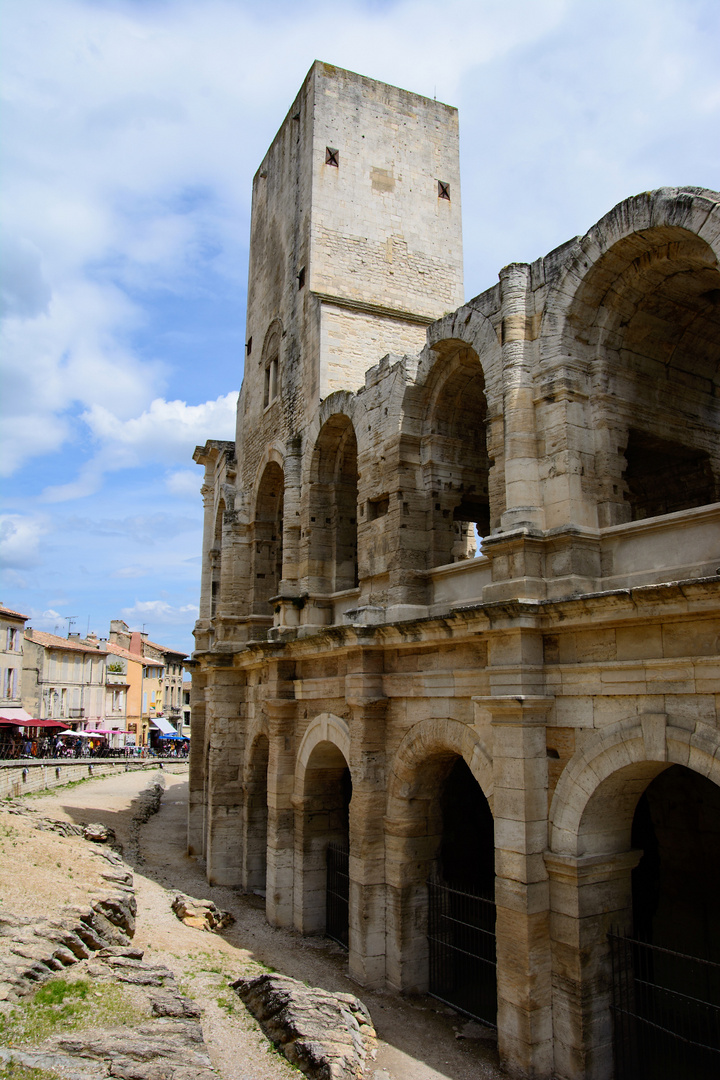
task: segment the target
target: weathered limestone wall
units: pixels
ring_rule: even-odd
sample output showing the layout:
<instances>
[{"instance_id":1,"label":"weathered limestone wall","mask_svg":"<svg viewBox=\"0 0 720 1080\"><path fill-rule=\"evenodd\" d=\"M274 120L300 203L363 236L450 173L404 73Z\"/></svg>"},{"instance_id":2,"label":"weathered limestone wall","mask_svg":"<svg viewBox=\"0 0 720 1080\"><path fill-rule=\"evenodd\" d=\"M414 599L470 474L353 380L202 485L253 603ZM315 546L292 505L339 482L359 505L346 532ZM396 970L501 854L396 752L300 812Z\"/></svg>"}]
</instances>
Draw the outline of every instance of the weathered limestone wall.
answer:
<instances>
[{"instance_id":1,"label":"weathered limestone wall","mask_svg":"<svg viewBox=\"0 0 720 1080\"><path fill-rule=\"evenodd\" d=\"M322 934L326 918L325 853L330 840L349 844L349 970L360 983L423 992L428 989L428 880L441 859L446 782L458 761L466 764L493 815L497 956L497 1018L500 1055L512 1076L572 1080L609 1080L612 1070L607 929L632 923L633 817L643 791L673 764L720 784L720 550L720 195L700 189L666 189L628 199L582 236L533 263L504 267L496 285L461 307L456 113L444 106L316 63L255 179L248 329L252 342L239 409L237 450L211 442L195 454L206 467L203 595L196 633L198 707L191 756L191 847L206 854L210 879L264 892L270 922Z\"/></svg>"}]
</instances>

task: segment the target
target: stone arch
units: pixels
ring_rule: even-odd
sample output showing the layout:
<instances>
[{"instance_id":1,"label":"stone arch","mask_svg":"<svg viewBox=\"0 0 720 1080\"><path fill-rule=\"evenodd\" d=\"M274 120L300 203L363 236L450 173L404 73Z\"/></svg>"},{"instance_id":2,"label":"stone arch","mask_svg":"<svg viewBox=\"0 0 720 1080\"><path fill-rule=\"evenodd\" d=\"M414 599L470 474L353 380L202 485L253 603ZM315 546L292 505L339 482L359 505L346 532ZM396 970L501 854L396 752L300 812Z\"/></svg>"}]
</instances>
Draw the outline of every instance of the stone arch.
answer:
<instances>
[{"instance_id":1,"label":"stone arch","mask_svg":"<svg viewBox=\"0 0 720 1080\"><path fill-rule=\"evenodd\" d=\"M306 530L308 553L308 588L310 593L331 593L355 588L358 583L358 445L354 424L345 412L335 411L324 420L315 440L310 456L309 477L309 520Z\"/></svg>"},{"instance_id":2,"label":"stone arch","mask_svg":"<svg viewBox=\"0 0 720 1080\"><path fill-rule=\"evenodd\" d=\"M350 732L346 721L332 714L323 712L311 722L301 742L296 761L294 803L295 808L294 853L295 877L294 902L294 924L303 933L324 933L326 926L326 864L328 844L334 843L347 846L349 842L349 817L352 788L350 769Z\"/></svg>"},{"instance_id":3,"label":"stone arch","mask_svg":"<svg viewBox=\"0 0 720 1080\"><path fill-rule=\"evenodd\" d=\"M550 814L550 850L555 853L577 857L614 853L629 844L629 834L621 822L631 808L630 801L619 801L619 785L629 786L627 799L634 799L632 810L642 790L660 772L673 764L683 765L720 785L720 731L699 721L692 731L670 724L665 714L646 714L614 725L593 737L568 763L562 773L552 800Z\"/></svg>"},{"instance_id":4,"label":"stone arch","mask_svg":"<svg viewBox=\"0 0 720 1080\"><path fill-rule=\"evenodd\" d=\"M220 609L221 601L223 528L223 520L225 512L225 505L224 500L220 499L216 512L212 547L209 553L210 565L210 592L211 618L214 618Z\"/></svg>"},{"instance_id":5,"label":"stone arch","mask_svg":"<svg viewBox=\"0 0 720 1080\"><path fill-rule=\"evenodd\" d=\"M422 993L428 989L427 906L427 880L438 853L442 832L439 797L444 782L455 762L464 760L492 812L492 765L476 731L467 724L448 718L424 720L412 727L402 741L394 757L389 776L385 823L387 900L387 973L389 982L399 989Z\"/></svg>"},{"instance_id":6,"label":"stone arch","mask_svg":"<svg viewBox=\"0 0 720 1080\"><path fill-rule=\"evenodd\" d=\"M305 776L310 758L316 747L321 743L329 743L335 746L348 763L350 759L350 728L345 720L331 713L321 713L312 720L305 732L298 751L295 778L295 788L296 794L300 795L304 786Z\"/></svg>"},{"instance_id":7,"label":"stone arch","mask_svg":"<svg viewBox=\"0 0 720 1080\"><path fill-rule=\"evenodd\" d=\"M283 333L282 323L279 318L275 318L271 323L265 335L260 361L263 372L263 407L267 408L279 396L281 381L280 352Z\"/></svg>"},{"instance_id":8,"label":"stone arch","mask_svg":"<svg viewBox=\"0 0 720 1080\"><path fill-rule=\"evenodd\" d=\"M252 586L253 602L252 613L257 616L265 617L270 626L272 619L269 603L278 593L282 577L285 480L285 476L278 452L271 447L259 472L255 490L252 529Z\"/></svg>"},{"instance_id":9,"label":"stone arch","mask_svg":"<svg viewBox=\"0 0 720 1080\"><path fill-rule=\"evenodd\" d=\"M632 848L633 820L640 798L661 773L677 765L720 786L720 732L700 721L690 729L671 724L663 713L636 716L595 734L569 761L558 782L550 810L550 848L545 857L550 880L551 942L554 983L555 1066L560 1074L575 1077L590 1075L605 1080L611 1078L613 1054L610 1009L611 970L608 937L610 930L630 931L633 919L633 872L643 852Z\"/></svg>"},{"instance_id":10,"label":"stone arch","mask_svg":"<svg viewBox=\"0 0 720 1080\"><path fill-rule=\"evenodd\" d=\"M245 862L244 873L245 889L261 893L265 893L267 864L268 794L269 741L266 724L262 724L248 739L248 750L244 773L245 804L243 849Z\"/></svg>"},{"instance_id":11,"label":"stone arch","mask_svg":"<svg viewBox=\"0 0 720 1080\"><path fill-rule=\"evenodd\" d=\"M488 412L483 368L476 350L458 339L446 339L433 346L437 359L429 374L425 389L424 416L420 445L420 456L426 512L429 566L444 565L471 557L478 551L476 538L488 535L491 528L490 474L491 460L488 450Z\"/></svg>"},{"instance_id":12,"label":"stone arch","mask_svg":"<svg viewBox=\"0 0 720 1080\"><path fill-rule=\"evenodd\" d=\"M720 499L720 453L715 435L720 418L720 196L700 189L663 189L640 195L619 204L570 249L564 268L549 290L542 328L540 382L550 385L553 369L571 366L571 382L580 389L587 437L579 468L585 498L594 505L596 522L602 527L704 505Z\"/></svg>"}]
</instances>

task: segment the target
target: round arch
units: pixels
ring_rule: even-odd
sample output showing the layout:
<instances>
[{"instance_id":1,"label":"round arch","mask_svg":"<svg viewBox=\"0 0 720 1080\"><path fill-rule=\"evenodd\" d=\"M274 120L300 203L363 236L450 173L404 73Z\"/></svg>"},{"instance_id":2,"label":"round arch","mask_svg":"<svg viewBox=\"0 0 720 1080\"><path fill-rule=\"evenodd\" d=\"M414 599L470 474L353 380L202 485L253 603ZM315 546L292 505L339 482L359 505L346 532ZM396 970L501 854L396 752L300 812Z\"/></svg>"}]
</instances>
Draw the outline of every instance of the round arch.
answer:
<instances>
[{"instance_id":1,"label":"round arch","mask_svg":"<svg viewBox=\"0 0 720 1080\"><path fill-rule=\"evenodd\" d=\"M294 805L295 809L294 850L295 879L294 898L294 924L302 934L329 932L330 914L327 869L328 851L331 846L344 851L347 861L349 845L349 822L352 782L349 766L350 752L350 732L346 722L333 714L323 713L313 719L303 737L296 760ZM345 901L343 936L349 928L349 907Z\"/></svg>"},{"instance_id":2,"label":"round arch","mask_svg":"<svg viewBox=\"0 0 720 1080\"><path fill-rule=\"evenodd\" d=\"M411 992L425 992L429 987L428 914L428 881L441 847L443 832L441 801L445 784L453 767L461 758L479 789L478 795L486 800L485 813L492 816L492 765L476 731L467 724L448 718L431 718L414 725L401 741L390 768L385 821L385 857L387 889L387 926L386 969L389 982L398 989ZM494 856L494 846L490 835L488 853L491 869Z\"/></svg>"},{"instance_id":3,"label":"round arch","mask_svg":"<svg viewBox=\"0 0 720 1080\"><path fill-rule=\"evenodd\" d=\"M705 778L720 787L720 733L710 725L698 722L690 729L671 723L664 713L637 715L597 733L567 762L551 802L549 844L545 860L550 879L551 937L552 962L555 973L554 1014L573 1018L556 1046L556 1068L564 1075L575 1075L573 1061L596 1061L598 1080L608 1080L612 1074L611 964L608 934L629 932L633 928L636 886L644 880L635 874L645 846L634 843L633 829L640 800L659 783L665 793L672 766L679 766L687 777ZM675 818L669 803L664 812ZM555 923L552 912L561 916Z\"/></svg>"},{"instance_id":4,"label":"round arch","mask_svg":"<svg viewBox=\"0 0 720 1080\"><path fill-rule=\"evenodd\" d=\"M583 521L605 527L711 504L720 499L720 454L716 439L720 377L720 195L699 189L663 189L631 198L615 207L568 250L563 267L550 284L541 327L539 381L547 383L558 368L582 391L579 402L588 436L580 474L585 509L574 509Z\"/></svg>"},{"instance_id":5,"label":"round arch","mask_svg":"<svg viewBox=\"0 0 720 1080\"><path fill-rule=\"evenodd\" d=\"M343 719L331 713L322 713L313 719L305 732L298 751L295 775L295 790L297 795L301 797L304 790L306 774L311 755L318 745L323 742L333 744L342 755L347 764L350 760L350 731L347 722Z\"/></svg>"},{"instance_id":6,"label":"round arch","mask_svg":"<svg viewBox=\"0 0 720 1080\"><path fill-rule=\"evenodd\" d=\"M626 821L643 790L657 774L673 764L682 765L720 785L720 731L700 721L692 731L669 723L666 714L647 714L614 725L596 735L570 759L561 776L552 800L550 812L550 852L577 857L616 853L629 843L629 826ZM626 796L621 799L621 788L626 789Z\"/></svg>"}]
</instances>

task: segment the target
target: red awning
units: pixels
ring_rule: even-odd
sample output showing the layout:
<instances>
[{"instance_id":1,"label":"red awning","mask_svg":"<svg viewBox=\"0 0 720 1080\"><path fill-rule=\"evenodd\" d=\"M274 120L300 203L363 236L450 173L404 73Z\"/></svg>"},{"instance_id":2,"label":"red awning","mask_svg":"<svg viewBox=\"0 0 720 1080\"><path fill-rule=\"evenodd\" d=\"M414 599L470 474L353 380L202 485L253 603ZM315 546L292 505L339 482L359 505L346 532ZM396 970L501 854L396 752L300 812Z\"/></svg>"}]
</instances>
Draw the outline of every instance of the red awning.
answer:
<instances>
[{"instance_id":1,"label":"red awning","mask_svg":"<svg viewBox=\"0 0 720 1080\"><path fill-rule=\"evenodd\" d=\"M28 717L27 719L19 717L10 718L9 714L3 714L0 718L0 725L7 726L35 727L46 728L61 728L65 726L61 721L35 719Z\"/></svg>"}]
</instances>

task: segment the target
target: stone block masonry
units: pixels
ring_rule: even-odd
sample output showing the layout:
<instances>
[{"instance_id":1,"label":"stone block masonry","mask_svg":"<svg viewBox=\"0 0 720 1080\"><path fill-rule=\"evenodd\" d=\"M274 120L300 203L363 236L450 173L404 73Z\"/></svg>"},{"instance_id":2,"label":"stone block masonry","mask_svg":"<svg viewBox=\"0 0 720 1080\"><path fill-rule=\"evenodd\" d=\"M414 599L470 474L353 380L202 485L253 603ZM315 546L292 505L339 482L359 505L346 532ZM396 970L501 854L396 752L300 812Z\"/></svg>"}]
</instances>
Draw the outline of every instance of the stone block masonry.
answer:
<instances>
[{"instance_id":1,"label":"stone block masonry","mask_svg":"<svg viewBox=\"0 0 720 1080\"><path fill-rule=\"evenodd\" d=\"M247 354L235 444L210 441L194 455L205 467L203 582L196 636L189 847L206 858L210 880L265 894L269 922L348 941L348 972L363 985L430 994L497 1026L499 1053L510 1075L536 1080L610 1080L613 1074L612 983L607 934L611 926L678 953L719 961L717 838L720 833L720 548L720 194L697 187L663 189L627 199L581 236L530 264L505 266L492 288L462 303L457 114L445 105L315 63L254 180Z\"/></svg>"}]
</instances>

